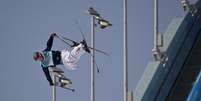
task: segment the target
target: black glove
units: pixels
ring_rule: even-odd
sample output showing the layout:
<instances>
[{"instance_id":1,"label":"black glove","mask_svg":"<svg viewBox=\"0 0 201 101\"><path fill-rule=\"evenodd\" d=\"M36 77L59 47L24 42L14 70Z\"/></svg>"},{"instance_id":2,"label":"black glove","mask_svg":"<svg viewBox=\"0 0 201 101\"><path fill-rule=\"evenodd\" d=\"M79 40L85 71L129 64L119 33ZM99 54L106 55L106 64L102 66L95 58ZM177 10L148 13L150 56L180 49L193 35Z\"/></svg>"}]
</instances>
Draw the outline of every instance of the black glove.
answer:
<instances>
[{"instance_id":1,"label":"black glove","mask_svg":"<svg viewBox=\"0 0 201 101\"><path fill-rule=\"evenodd\" d=\"M52 33L51 36L56 37L54 36L58 36L57 33Z\"/></svg>"},{"instance_id":2,"label":"black glove","mask_svg":"<svg viewBox=\"0 0 201 101\"><path fill-rule=\"evenodd\" d=\"M71 45L71 47L75 47L79 45L79 43L74 41L73 40L73 45Z\"/></svg>"}]
</instances>

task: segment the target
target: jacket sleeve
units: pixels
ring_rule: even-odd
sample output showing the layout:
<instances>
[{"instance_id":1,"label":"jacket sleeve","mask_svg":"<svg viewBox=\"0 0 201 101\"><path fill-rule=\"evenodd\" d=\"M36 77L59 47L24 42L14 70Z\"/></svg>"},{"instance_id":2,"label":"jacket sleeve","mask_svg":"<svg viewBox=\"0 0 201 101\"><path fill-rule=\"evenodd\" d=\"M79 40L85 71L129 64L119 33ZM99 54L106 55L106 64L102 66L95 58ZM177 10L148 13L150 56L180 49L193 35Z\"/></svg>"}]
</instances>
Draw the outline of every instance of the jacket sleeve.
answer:
<instances>
[{"instance_id":1,"label":"jacket sleeve","mask_svg":"<svg viewBox=\"0 0 201 101\"><path fill-rule=\"evenodd\" d=\"M51 35L47 42L47 45L45 50L43 51L50 51L52 47L53 43L54 36L52 35Z\"/></svg>"},{"instance_id":2,"label":"jacket sleeve","mask_svg":"<svg viewBox=\"0 0 201 101\"><path fill-rule=\"evenodd\" d=\"M42 68L47 80L48 80L49 84L52 85L53 85L53 82L49 72L49 69L47 68Z\"/></svg>"}]
</instances>

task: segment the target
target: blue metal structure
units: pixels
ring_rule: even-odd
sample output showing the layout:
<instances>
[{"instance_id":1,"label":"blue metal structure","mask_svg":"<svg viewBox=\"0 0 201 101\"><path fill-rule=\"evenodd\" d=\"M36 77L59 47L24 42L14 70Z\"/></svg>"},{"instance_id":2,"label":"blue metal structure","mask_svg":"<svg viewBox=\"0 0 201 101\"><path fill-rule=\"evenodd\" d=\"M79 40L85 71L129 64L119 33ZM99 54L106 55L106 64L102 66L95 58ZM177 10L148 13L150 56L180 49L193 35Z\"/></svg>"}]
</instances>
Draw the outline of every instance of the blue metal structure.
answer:
<instances>
[{"instance_id":1,"label":"blue metal structure","mask_svg":"<svg viewBox=\"0 0 201 101\"><path fill-rule=\"evenodd\" d=\"M153 61L149 62L145 71L134 93L134 101L185 101L190 93L192 86L193 83L196 79L201 69L201 18L200 14L201 8L201 0L198 0L194 7L196 7L198 11L196 16L192 16L192 15L193 14L189 13L183 18L173 19L171 23L169 25L166 32L163 34L164 38L164 45L161 49L161 53L162 52L167 56L168 60L164 63Z\"/></svg>"}]
</instances>

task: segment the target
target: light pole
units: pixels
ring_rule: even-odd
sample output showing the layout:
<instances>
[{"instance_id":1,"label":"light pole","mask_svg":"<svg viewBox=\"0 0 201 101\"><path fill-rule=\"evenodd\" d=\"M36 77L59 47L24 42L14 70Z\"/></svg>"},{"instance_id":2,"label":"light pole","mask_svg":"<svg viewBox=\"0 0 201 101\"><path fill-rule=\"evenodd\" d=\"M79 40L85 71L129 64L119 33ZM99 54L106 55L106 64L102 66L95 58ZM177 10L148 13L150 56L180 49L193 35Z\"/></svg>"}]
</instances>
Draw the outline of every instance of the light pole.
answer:
<instances>
[{"instance_id":1,"label":"light pole","mask_svg":"<svg viewBox=\"0 0 201 101\"><path fill-rule=\"evenodd\" d=\"M95 62L95 49L94 51L95 47L95 27L96 27L95 25L96 21L97 21L101 29L103 29L109 26L112 26L112 24L108 21L102 18L98 12L92 7L89 7L88 11L87 12L91 17L91 45L92 51L91 55L92 53L91 62L91 101L95 101L95 65L96 67Z\"/></svg>"},{"instance_id":2,"label":"light pole","mask_svg":"<svg viewBox=\"0 0 201 101\"><path fill-rule=\"evenodd\" d=\"M161 61L161 55L159 47L159 38L158 23L158 0L154 0L154 48L152 50L154 58L156 61Z\"/></svg>"},{"instance_id":3,"label":"light pole","mask_svg":"<svg viewBox=\"0 0 201 101\"><path fill-rule=\"evenodd\" d=\"M94 7L89 7L88 11L87 12L91 17L91 48L93 48L91 52L91 56L92 54L91 59L91 101L95 101L96 97L95 96L95 79L96 81L95 76L95 62L94 64L95 60L95 49L94 51L95 45L95 20L101 18L97 11L94 9L92 8Z\"/></svg>"},{"instance_id":4,"label":"light pole","mask_svg":"<svg viewBox=\"0 0 201 101\"><path fill-rule=\"evenodd\" d=\"M123 5L124 11L123 9L124 13L123 12L124 16L123 20L124 25L123 23L124 27L123 42L123 87L124 101L128 101L127 97L128 87L128 33L127 26L128 28L127 21L127 0L125 0L123 1Z\"/></svg>"},{"instance_id":5,"label":"light pole","mask_svg":"<svg viewBox=\"0 0 201 101\"><path fill-rule=\"evenodd\" d=\"M90 6L87 12L91 17L91 47L94 48L95 48L95 19L98 19L100 17L98 13L96 12L98 11L96 11L91 7ZM96 50L92 49L91 54L92 55L91 58L91 94L90 98L91 96L91 101L95 101L95 62L94 64L95 60L95 51Z\"/></svg>"},{"instance_id":6,"label":"light pole","mask_svg":"<svg viewBox=\"0 0 201 101\"><path fill-rule=\"evenodd\" d=\"M52 73L54 86L53 84L52 89L52 101L56 101L56 84L55 86L56 82L56 77L53 71Z\"/></svg>"},{"instance_id":7,"label":"light pole","mask_svg":"<svg viewBox=\"0 0 201 101\"><path fill-rule=\"evenodd\" d=\"M92 53L91 62L91 101L95 101L95 62L94 64L95 58L95 50L94 49L90 52L92 52L91 55ZM94 48L95 48L95 20L94 16L91 16L91 47Z\"/></svg>"},{"instance_id":8,"label":"light pole","mask_svg":"<svg viewBox=\"0 0 201 101\"><path fill-rule=\"evenodd\" d=\"M58 84L58 82L56 80L57 78L55 73L64 73L62 70L56 67L52 67L50 70L53 80L54 85L52 87L52 101L56 101L56 87Z\"/></svg>"}]
</instances>

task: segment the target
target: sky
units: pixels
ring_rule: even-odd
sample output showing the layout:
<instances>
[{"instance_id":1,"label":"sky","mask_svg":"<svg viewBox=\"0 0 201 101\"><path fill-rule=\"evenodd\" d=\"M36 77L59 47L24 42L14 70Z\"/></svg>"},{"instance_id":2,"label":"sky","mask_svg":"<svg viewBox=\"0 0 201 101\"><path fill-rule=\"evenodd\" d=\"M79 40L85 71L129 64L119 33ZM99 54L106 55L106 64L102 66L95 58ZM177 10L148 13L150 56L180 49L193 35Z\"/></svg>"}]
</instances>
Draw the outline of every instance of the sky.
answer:
<instances>
[{"instance_id":1,"label":"sky","mask_svg":"<svg viewBox=\"0 0 201 101\"><path fill-rule=\"evenodd\" d=\"M1 69L0 74L0 78L1 84L0 89L0 101L51 101L51 89L44 75L39 63L34 61L32 58L33 52L43 50L49 37L51 32L57 32L62 34L62 35L77 41L81 41L82 37L76 24L78 20L88 42L90 45L90 16L86 14L86 12L90 6L93 6L102 16L114 25L103 30L97 27L95 35L95 47L98 49L102 49L110 54L110 58L98 53L96 55L96 61L100 68L100 74L96 74L96 101L123 101L123 56L123 0L0 0L0 60ZM153 59L151 52L153 45L153 0L128 0L128 52L129 91L134 91L146 67L147 63ZM58 66L65 71L66 77L70 78L76 91L72 92L57 87L57 101L90 101L90 56L86 54L80 58L78 65L78 69L74 71L67 70L62 66ZM168 25L173 18L182 17L185 15L180 4L179 0L159 0L159 32L164 33ZM69 47L59 40L55 38L53 46L53 50L61 50Z\"/></svg>"}]
</instances>

